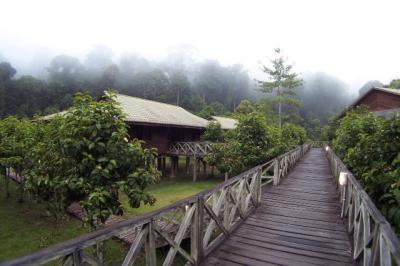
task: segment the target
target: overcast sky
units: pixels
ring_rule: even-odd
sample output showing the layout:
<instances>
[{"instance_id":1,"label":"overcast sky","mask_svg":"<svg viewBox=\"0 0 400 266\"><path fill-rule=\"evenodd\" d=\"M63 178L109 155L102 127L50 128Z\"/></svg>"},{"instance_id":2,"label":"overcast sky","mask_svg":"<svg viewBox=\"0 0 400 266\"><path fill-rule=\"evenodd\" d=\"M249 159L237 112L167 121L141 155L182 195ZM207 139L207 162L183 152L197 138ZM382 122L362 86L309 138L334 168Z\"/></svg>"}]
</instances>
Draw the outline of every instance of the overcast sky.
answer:
<instances>
[{"instance_id":1,"label":"overcast sky","mask_svg":"<svg viewBox=\"0 0 400 266\"><path fill-rule=\"evenodd\" d=\"M0 54L13 61L18 57L23 64L28 64L42 56L65 53L77 56L82 56L95 46L101 44L109 47L117 54L128 52L137 52L149 58L162 58L173 48L182 44L196 47L203 57L217 59L224 64L240 63L244 65L254 74L259 62L272 54L274 47L281 47L294 63L297 72L322 71L340 78L355 90L368 80L377 79L385 83L396 77L400 78L400 1L350 1L329 0L303 1L280 0L276 1L239 1L203 0L199 1L181 0L139 1L39 0L1 0L0 19Z\"/></svg>"}]
</instances>

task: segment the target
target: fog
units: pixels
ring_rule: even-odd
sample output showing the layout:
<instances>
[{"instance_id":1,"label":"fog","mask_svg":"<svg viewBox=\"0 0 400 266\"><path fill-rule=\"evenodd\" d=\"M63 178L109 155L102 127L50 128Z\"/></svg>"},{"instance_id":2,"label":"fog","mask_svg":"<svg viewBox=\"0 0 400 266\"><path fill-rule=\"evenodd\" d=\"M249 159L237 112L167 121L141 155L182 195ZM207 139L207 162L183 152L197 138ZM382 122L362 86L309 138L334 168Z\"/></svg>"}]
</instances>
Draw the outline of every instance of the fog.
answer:
<instances>
[{"instance_id":1,"label":"fog","mask_svg":"<svg viewBox=\"0 0 400 266\"><path fill-rule=\"evenodd\" d=\"M198 52L197 59L217 59L222 65L243 64L253 78L259 75L258 62L271 54L273 47L280 47L294 60L298 72L324 72L339 78L349 85L349 89L356 91L368 80L378 80L386 84L392 79L398 77L399 50L400 40L396 34L399 25L397 14L399 7L398 1L231 1L87 1L67 0L53 1L48 0L30 1L15 0L2 2L2 10L0 18L0 53L17 68L19 74L28 74L43 75L43 69L56 54L68 54L85 61L85 57L96 45L103 45L111 48L115 59L126 53L138 54L150 60L162 60L179 47L191 47Z\"/></svg>"}]
</instances>

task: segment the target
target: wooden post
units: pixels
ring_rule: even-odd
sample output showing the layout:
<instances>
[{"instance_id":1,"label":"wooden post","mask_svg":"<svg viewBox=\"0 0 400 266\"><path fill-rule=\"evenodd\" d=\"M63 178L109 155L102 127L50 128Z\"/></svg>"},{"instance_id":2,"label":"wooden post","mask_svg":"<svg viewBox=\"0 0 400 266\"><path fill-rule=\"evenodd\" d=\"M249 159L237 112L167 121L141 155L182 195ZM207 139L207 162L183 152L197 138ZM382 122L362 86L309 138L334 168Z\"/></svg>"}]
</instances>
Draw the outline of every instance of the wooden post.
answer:
<instances>
[{"instance_id":1,"label":"wooden post","mask_svg":"<svg viewBox=\"0 0 400 266\"><path fill-rule=\"evenodd\" d=\"M190 169L189 165L190 167L190 157L188 156L186 157L185 172L187 174L189 174Z\"/></svg>"},{"instance_id":2,"label":"wooden post","mask_svg":"<svg viewBox=\"0 0 400 266\"><path fill-rule=\"evenodd\" d=\"M176 175L175 171L174 158L172 155L170 158L170 165L171 169L170 176L171 178L175 177L175 173Z\"/></svg>"},{"instance_id":3,"label":"wooden post","mask_svg":"<svg viewBox=\"0 0 400 266\"><path fill-rule=\"evenodd\" d=\"M275 186L279 184L279 163L278 159L275 159L274 162L274 174L273 185Z\"/></svg>"},{"instance_id":4,"label":"wooden post","mask_svg":"<svg viewBox=\"0 0 400 266\"><path fill-rule=\"evenodd\" d=\"M157 169L162 171L162 168L161 157L157 157Z\"/></svg>"},{"instance_id":5,"label":"wooden post","mask_svg":"<svg viewBox=\"0 0 400 266\"><path fill-rule=\"evenodd\" d=\"M175 176L177 176L179 172L179 156L175 157Z\"/></svg>"},{"instance_id":6,"label":"wooden post","mask_svg":"<svg viewBox=\"0 0 400 266\"><path fill-rule=\"evenodd\" d=\"M104 258L104 251L105 249L104 244L106 243L102 242L98 242L96 245L96 253L98 261L102 264L103 264Z\"/></svg>"},{"instance_id":7,"label":"wooden post","mask_svg":"<svg viewBox=\"0 0 400 266\"><path fill-rule=\"evenodd\" d=\"M163 175L165 175L166 169L166 158L164 155L162 158L162 169Z\"/></svg>"},{"instance_id":8,"label":"wooden post","mask_svg":"<svg viewBox=\"0 0 400 266\"><path fill-rule=\"evenodd\" d=\"M203 258L204 254L203 240L204 218L204 200L202 196L200 195L197 200L197 206L195 216L196 221L195 223L196 235L196 239L192 241L193 247L197 250L195 254L191 253L194 255L195 261L195 265L199 265Z\"/></svg>"},{"instance_id":9,"label":"wooden post","mask_svg":"<svg viewBox=\"0 0 400 266\"><path fill-rule=\"evenodd\" d=\"M207 167L206 161L202 160L203 166L203 175L205 176L206 175Z\"/></svg>"},{"instance_id":10,"label":"wooden post","mask_svg":"<svg viewBox=\"0 0 400 266\"><path fill-rule=\"evenodd\" d=\"M197 171L200 172L200 165L201 167L200 163L201 163L199 158L198 160L197 158Z\"/></svg>"},{"instance_id":11,"label":"wooden post","mask_svg":"<svg viewBox=\"0 0 400 266\"><path fill-rule=\"evenodd\" d=\"M146 265L150 265L152 266L157 264L156 252L155 239L153 223L153 221L150 221L148 225L148 231L147 238L145 244L146 261Z\"/></svg>"},{"instance_id":12,"label":"wooden post","mask_svg":"<svg viewBox=\"0 0 400 266\"><path fill-rule=\"evenodd\" d=\"M225 172L224 177L225 177L225 181L227 181L229 177L228 172Z\"/></svg>"},{"instance_id":13,"label":"wooden post","mask_svg":"<svg viewBox=\"0 0 400 266\"><path fill-rule=\"evenodd\" d=\"M196 182L197 178L197 158L195 157L193 157L193 182Z\"/></svg>"}]
</instances>

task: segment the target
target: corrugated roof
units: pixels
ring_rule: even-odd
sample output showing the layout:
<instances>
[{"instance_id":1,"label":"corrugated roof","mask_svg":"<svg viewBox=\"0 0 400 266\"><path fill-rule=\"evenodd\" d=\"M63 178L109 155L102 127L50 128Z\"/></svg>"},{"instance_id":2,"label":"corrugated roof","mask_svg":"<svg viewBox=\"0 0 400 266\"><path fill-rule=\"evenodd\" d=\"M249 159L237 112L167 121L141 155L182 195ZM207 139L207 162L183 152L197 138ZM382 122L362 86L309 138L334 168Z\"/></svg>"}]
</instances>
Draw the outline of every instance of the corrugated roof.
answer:
<instances>
[{"instance_id":1,"label":"corrugated roof","mask_svg":"<svg viewBox=\"0 0 400 266\"><path fill-rule=\"evenodd\" d=\"M164 103L144 99L135 97L118 94L116 100L120 103L124 113L126 114L126 122L143 123L180 126L187 127L206 128L208 121L189 112L181 107Z\"/></svg>"},{"instance_id":2,"label":"corrugated roof","mask_svg":"<svg viewBox=\"0 0 400 266\"><path fill-rule=\"evenodd\" d=\"M126 115L125 121L133 123L165 125L169 125L183 127L204 128L208 125L209 121L193 114L181 107L173 105L135 97L119 94L117 94L116 101L120 103L122 110ZM65 111L46 116L42 119L50 119L56 115L62 115Z\"/></svg>"},{"instance_id":3,"label":"corrugated roof","mask_svg":"<svg viewBox=\"0 0 400 266\"><path fill-rule=\"evenodd\" d=\"M400 95L400 89L385 88L381 87L377 87L373 88L373 89L382 91L398 95Z\"/></svg>"},{"instance_id":4,"label":"corrugated roof","mask_svg":"<svg viewBox=\"0 0 400 266\"><path fill-rule=\"evenodd\" d=\"M224 129L228 130L236 128L238 121L235 119L225 117L213 116L212 115L212 119L217 122L220 123L222 129Z\"/></svg>"}]
</instances>

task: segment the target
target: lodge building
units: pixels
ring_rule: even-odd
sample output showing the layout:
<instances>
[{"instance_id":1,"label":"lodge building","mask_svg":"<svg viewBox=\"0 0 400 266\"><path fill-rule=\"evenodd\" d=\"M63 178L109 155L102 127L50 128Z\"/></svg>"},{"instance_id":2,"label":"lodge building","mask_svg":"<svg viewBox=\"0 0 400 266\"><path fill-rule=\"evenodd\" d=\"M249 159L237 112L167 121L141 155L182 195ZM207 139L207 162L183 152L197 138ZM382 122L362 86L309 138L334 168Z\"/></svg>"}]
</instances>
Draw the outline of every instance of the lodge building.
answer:
<instances>
[{"instance_id":1,"label":"lodge building","mask_svg":"<svg viewBox=\"0 0 400 266\"><path fill-rule=\"evenodd\" d=\"M358 106L366 106L368 110L374 113L375 115L384 117L389 118L396 114L400 114L400 89L382 88L374 87L361 96L343 112L341 114L339 117L340 118L344 116L346 111L351 110Z\"/></svg>"}]
</instances>

